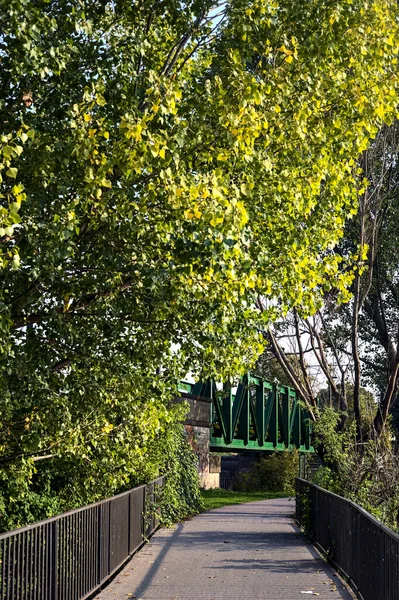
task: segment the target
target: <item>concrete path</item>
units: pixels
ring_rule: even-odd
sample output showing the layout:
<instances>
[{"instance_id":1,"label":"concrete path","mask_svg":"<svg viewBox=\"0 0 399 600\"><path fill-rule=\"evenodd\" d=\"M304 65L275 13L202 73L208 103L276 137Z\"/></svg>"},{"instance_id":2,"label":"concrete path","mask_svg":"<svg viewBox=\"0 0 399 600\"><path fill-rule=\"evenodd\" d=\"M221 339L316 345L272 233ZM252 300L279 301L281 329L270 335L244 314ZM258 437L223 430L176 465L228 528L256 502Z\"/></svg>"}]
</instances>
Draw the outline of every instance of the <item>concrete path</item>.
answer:
<instances>
[{"instance_id":1,"label":"concrete path","mask_svg":"<svg viewBox=\"0 0 399 600\"><path fill-rule=\"evenodd\" d=\"M276 499L231 506L206 512L171 529L161 529L153 537L150 542L137 554L108 586L96 596L96 600L125 600L130 598L145 600L304 600L317 597L321 600L352 599L352 595L330 567L322 560L311 546L305 544L303 537L293 524L294 501L286 499Z\"/></svg>"}]
</instances>

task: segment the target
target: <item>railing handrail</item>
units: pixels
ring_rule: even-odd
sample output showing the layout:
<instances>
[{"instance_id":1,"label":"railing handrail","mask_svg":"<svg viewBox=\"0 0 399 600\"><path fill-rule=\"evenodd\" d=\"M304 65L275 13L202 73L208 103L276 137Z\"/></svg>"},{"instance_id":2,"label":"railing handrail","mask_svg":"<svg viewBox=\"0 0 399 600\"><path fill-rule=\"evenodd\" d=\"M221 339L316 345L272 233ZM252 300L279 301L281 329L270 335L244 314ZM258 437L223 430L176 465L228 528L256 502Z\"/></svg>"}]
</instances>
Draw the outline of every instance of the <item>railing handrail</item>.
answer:
<instances>
[{"instance_id":1,"label":"railing handrail","mask_svg":"<svg viewBox=\"0 0 399 600\"><path fill-rule=\"evenodd\" d=\"M132 491L142 489L163 479L166 476L161 476L145 484L137 486L119 494L91 503L75 509L70 510L37 522L6 532L0 533L0 541L14 535L23 533L27 531L31 531L34 529L51 523L74 514L87 510L124 496L130 494Z\"/></svg>"},{"instance_id":2,"label":"railing handrail","mask_svg":"<svg viewBox=\"0 0 399 600\"><path fill-rule=\"evenodd\" d=\"M397 541L399 541L399 535L391 529L362 507L351 500L325 489L318 485L302 478L296 478L301 482L322 492L333 497L335 497L342 501L344 501L366 517L376 525Z\"/></svg>"}]
</instances>

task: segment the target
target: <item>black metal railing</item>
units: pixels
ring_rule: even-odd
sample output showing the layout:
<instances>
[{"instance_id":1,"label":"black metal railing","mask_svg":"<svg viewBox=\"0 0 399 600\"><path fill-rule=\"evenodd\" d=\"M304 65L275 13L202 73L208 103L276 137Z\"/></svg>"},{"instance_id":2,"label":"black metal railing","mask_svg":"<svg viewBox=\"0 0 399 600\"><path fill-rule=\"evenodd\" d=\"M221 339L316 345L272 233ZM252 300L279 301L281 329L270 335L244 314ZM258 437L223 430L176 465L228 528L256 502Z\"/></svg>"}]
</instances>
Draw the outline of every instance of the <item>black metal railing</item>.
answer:
<instances>
[{"instance_id":1,"label":"black metal railing","mask_svg":"<svg viewBox=\"0 0 399 600\"><path fill-rule=\"evenodd\" d=\"M297 490L296 515L300 524L304 526L310 535L332 563L342 572L363 600L399 600L399 536L355 503L323 489L302 479L297 479Z\"/></svg>"},{"instance_id":2,"label":"black metal railing","mask_svg":"<svg viewBox=\"0 0 399 600\"><path fill-rule=\"evenodd\" d=\"M165 478L161 477L152 482L107 499L13 531L0 534L0 600L81 600L89 596L105 582L142 544L158 525L155 507L160 488L164 483Z\"/></svg>"}]
</instances>

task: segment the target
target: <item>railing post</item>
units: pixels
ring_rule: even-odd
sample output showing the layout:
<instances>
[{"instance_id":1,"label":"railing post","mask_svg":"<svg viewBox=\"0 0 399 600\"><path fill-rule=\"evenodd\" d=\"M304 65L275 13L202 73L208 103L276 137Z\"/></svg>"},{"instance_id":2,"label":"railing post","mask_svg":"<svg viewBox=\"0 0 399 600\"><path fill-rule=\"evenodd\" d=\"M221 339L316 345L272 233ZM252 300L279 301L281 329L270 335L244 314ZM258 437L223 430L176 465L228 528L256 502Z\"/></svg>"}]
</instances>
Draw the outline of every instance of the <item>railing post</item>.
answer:
<instances>
[{"instance_id":1,"label":"railing post","mask_svg":"<svg viewBox=\"0 0 399 600\"><path fill-rule=\"evenodd\" d=\"M107 573L107 577L110 573L111 571L111 553L112 539L112 535L111 514L112 516L111 507L111 501L107 501L108 513L108 558Z\"/></svg>"},{"instance_id":2,"label":"railing post","mask_svg":"<svg viewBox=\"0 0 399 600\"><path fill-rule=\"evenodd\" d=\"M101 514L102 514L101 507L100 503L97 507L97 515L98 519L97 526L98 524L97 535L97 547L98 551L97 558L97 567L98 571L97 576L97 585L101 584L102 576L102 563L101 559L102 553L102 534L101 536L102 531L101 527L102 523Z\"/></svg>"},{"instance_id":3,"label":"railing post","mask_svg":"<svg viewBox=\"0 0 399 600\"><path fill-rule=\"evenodd\" d=\"M52 524L52 549L51 566L52 570L51 593L51 600L58 600L58 536L58 530L59 532L58 524L58 520L54 520Z\"/></svg>"}]
</instances>

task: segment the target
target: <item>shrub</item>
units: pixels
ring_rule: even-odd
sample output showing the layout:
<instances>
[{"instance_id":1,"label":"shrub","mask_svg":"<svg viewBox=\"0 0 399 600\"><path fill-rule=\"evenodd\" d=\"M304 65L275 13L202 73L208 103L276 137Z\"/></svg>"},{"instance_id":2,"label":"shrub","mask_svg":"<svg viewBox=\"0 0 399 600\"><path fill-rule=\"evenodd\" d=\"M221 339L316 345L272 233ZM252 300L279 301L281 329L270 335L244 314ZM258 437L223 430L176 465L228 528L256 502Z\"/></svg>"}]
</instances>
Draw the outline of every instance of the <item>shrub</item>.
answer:
<instances>
[{"instance_id":1,"label":"shrub","mask_svg":"<svg viewBox=\"0 0 399 600\"><path fill-rule=\"evenodd\" d=\"M169 440L169 458L167 462L166 473L166 482L161 494L160 502L161 524L167 526L196 514L203 509L203 505L200 493L198 472L197 465L197 458L188 441L184 428L181 426L175 426L174 431Z\"/></svg>"},{"instance_id":2,"label":"shrub","mask_svg":"<svg viewBox=\"0 0 399 600\"><path fill-rule=\"evenodd\" d=\"M248 471L240 475L236 488L241 491L259 491L282 492L289 494L294 494L295 484L295 480L298 474L298 465L299 457L297 449L291 451L277 452L272 455L265 456Z\"/></svg>"}]
</instances>

